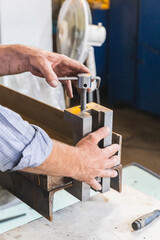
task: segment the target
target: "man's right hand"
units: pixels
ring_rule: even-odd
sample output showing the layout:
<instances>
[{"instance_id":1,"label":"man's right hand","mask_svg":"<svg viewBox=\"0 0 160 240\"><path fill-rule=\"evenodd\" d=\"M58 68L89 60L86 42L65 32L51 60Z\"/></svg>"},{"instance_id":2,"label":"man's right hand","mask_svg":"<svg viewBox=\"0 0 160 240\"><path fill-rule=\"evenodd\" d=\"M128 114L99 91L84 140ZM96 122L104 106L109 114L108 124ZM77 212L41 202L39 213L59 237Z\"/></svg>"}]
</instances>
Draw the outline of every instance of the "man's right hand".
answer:
<instances>
[{"instance_id":1,"label":"man's right hand","mask_svg":"<svg viewBox=\"0 0 160 240\"><path fill-rule=\"evenodd\" d=\"M62 176L71 177L77 180L86 182L89 185L96 190L101 190L101 185L96 181L96 177L117 177L117 171L110 169L114 166L120 162L118 156L113 156L120 148L118 144L114 144L108 147L102 149L98 147L98 142L104 138L109 134L109 128L103 127L83 138L75 147L64 144L53 139L53 149L50 155L40 166L33 168L27 168L23 171L31 172L39 174L44 174L56 176Z\"/></svg>"},{"instance_id":2,"label":"man's right hand","mask_svg":"<svg viewBox=\"0 0 160 240\"><path fill-rule=\"evenodd\" d=\"M114 156L115 153L119 150L119 146L118 144L114 144L108 147L104 148L103 149L98 147L98 145L99 141L106 137L109 133L110 129L105 127L104 127L90 134L79 142L76 147L79 149L80 161L79 160L80 166L80 170L74 176L74 172L72 177L78 180L83 181L87 183L92 187L97 190L101 190L101 185L97 182L95 178L98 177L114 177L118 176L116 171L111 169L113 167L117 164L118 164L120 160L118 156Z\"/></svg>"}]
</instances>

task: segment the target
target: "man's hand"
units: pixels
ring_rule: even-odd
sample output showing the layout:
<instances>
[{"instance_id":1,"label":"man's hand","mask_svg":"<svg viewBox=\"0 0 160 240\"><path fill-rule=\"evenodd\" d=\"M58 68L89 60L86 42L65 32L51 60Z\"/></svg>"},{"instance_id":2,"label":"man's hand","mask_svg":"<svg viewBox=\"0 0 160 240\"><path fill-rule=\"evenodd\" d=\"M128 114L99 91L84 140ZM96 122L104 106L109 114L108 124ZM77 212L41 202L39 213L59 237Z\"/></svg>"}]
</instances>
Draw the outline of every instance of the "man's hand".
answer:
<instances>
[{"instance_id":1,"label":"man's hand","mask_svg":"<svg viewBox=\"0 0 160 240\"><path fill-rule=\"evenodd\" d=\"M54 144L52 152L45 162L39 166L34 168L30 168L24 169L24 171L36 173L40 174L44 174L56 176L64 176L71 177L77 180L86 182L92 187L97 190L101 190L101 185L96 181L95 177L114 177L117 175L117 171L110 169L114 166L120 162L118 156L113 156L119 149L119 145L115 144L108 147L102 149L98 147L98 142L109 134L109 129L104 127L90 134L84 138L74 147L70 146L54 140L53 142Z\"/></svg>"},{"instance_id":2,"label":"man's hand","mask_svg":"<svg viewBox=\"0 0 160 240\"><path fill-rule=\"evenodd\" d=\"M119 149L119 145L115 144L112 145L103 149L98 147L98 145L99 141L106 137L109 133L110 129L104 127L90 134L86 137L81 140L77 145L80 151L81 160L80 163L80 167L81 171L79 171L76 175L72 177L76 179L87 183L92 187L97 190L101 190L101 185L97 182L95 178L98 177L114 177L118 176L116 171L111 169L113 167L117 164L118 164L120 160L118 156L114 156L114 155Z\"/></svg>"},{"instance_id":3,"label":"man's hand","mask_svg":"<svg viewBox=\"0 0 160 240\"><path fill-rule=\"evenodd\" d=\"M15 74L29 71L33 74L40 77L44 77L50 86L57 87L58 83L58 77L66 77L77 76L78 73L88 73L89 69L82 64L63 55L46 51L41 49L36 48L22 45L0 45L0 76L4 75ZM67 95L70 97L73 97L71 81L62 81L67 91Z\"/></svg>"},{"instance_id":4,"label":"man's hand","mask_svg":"<svg viewBox=\"0 0 160 240\"><path fill-rule=\"evenodd\" d=\"M76 61L64 55L59 54L55 53L51 53L47 51L41 50L42 49L31 48L28 54L29 56L29 61L30 67L29 69L32 73L33 74L37 76L44 77L48 83L50 85L53 87L57 87L58 83L58 78L56 77L63 77L67 76L68 77L77 76L78 73L88 73L89 69L79 62ZM65 87L67 91L67 95L72 98L73 97L71 81L66 81L61 81L61 82Z\"/></svg>"}]
</instances>

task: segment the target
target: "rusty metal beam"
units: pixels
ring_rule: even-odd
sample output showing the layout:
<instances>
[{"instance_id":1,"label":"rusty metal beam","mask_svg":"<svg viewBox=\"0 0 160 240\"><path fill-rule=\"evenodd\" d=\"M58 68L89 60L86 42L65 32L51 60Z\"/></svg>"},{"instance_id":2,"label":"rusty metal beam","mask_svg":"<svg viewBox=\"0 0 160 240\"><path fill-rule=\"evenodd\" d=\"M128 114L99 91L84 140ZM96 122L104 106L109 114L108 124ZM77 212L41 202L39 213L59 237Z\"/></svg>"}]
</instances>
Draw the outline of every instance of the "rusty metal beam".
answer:
<instances>
[{"instance_id":1,"label":"rusty metal beam","mask_svg":"<svg viewBox=\"0 0 160 240\"><path fill-rule=\"evenodd\" d=\"M64 112L37 100L31 98L13 90L0 85L0 104L4 106L9 108L18 113L26 120L33 124L37 125L41 127L48 133L50 137L68 144L72 144L72 126L64 121Z\"/></svg>"},{"instance_id":2,"label":"rusty metal beam","mask_svg":"<svg viewBox=\"0 0 160 240\"><path fill-rule=\"evenodd\" d=\"M70 186L72 183L71 179L66 177L58 177L46 175L41 175L28 173L24 172L20 172L20 174L24 176L29 180L32 182L33 182L44 189L48 191L54 190L60 188L64 186Z\"/></svg>"}]
</instances>

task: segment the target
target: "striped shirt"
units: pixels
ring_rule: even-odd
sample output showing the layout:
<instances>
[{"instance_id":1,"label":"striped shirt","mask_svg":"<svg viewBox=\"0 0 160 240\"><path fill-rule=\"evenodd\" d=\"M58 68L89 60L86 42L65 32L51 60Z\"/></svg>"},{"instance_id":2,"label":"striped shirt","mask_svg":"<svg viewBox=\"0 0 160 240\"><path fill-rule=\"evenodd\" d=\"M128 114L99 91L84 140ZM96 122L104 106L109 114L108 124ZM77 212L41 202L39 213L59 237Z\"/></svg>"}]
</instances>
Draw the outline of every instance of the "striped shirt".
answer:
<instances>
[{"instance_id":1,"label":"striped shirt","mask_svg":"<svg viewBox=\"0 0 160 240\"><path fill-rule=\"evenodd\" d=\"M35 167L43 163L46 158L48 157L52 150L53 146L52 140L49 137L40 127L33 125L29 124L28 122L23 120L20 115L16 113L11 110L0 105L0 171L15 170L21 170L27 167Z\"/></svg>"}]
</instances>

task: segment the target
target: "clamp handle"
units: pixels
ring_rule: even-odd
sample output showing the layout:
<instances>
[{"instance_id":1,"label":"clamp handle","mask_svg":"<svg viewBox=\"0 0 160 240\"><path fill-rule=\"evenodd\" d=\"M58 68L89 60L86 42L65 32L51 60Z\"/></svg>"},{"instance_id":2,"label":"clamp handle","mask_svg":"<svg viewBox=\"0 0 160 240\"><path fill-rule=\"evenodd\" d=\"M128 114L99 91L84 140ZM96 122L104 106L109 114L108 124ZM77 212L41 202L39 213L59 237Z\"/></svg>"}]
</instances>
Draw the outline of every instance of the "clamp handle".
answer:
<instances>
[{"instance_id":1,"label":"clamp handle","mask_svg":"<svg viewBox=\"0 0 160 240\"><path fill-rule=\"evenodd\" d=\"M76 81L80 81L80 77L82 77L82 74L78 74L78 77L66 77L68 76L64 77L58 77L58 80L61 81L67 80ZM96 81L97 85L96 83L96 89L98 89L100 87L101 79L99 76L92 76L90 73L90 78L91 82L94 81ZM87 73L83 73L83 77L89 77L87 76L88 74Z\"/></svg>"},{"instance_id":2,"label":"clamp handle","mask_svg":"<svg viewBox=\"0 0 160 240\"><path fill-rule=\"evenodd\" d=\"M96 84L96 88L97 90L100 86L101 82L101 78L98 76L93 77L92 75L91 81L92 80L96 80L97 86Z\"/></svg>"}]
</instances>

